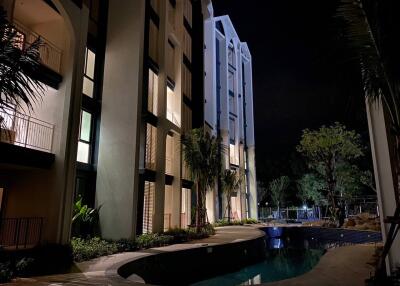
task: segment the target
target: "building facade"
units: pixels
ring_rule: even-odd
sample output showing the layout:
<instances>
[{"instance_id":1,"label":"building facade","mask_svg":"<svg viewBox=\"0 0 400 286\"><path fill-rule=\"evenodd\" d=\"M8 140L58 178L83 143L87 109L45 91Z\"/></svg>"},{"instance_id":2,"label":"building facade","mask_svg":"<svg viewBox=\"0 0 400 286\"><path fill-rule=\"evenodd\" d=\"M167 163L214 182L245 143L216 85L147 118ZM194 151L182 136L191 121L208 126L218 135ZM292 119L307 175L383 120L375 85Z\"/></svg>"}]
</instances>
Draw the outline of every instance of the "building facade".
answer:
<instances>
[{"instance_id":1,"label":"building facade","mask_svg":"<svg viewBox=\"0 0 400 286\"><path fill-rule=\"evenodd\" d=\"M205 21L204 27L205 49L204 55L205 79L205 96L204 113L205 127L216 136L221 136L223 148L221 152L224 169L232 169L244 174L243 184L236 196L231 198L232 209L230 214L233 219L257 218L257 186L256 182L253 101L252 72L252 58L247 44L240 41L229 16L214 17L212 5L208 5L209 16ZM207 212L211 222L228 216L226 198L222 195L221 182L218 182L217 186L213 192L207 194Z\"/></svg>"},{"instance_id":2,"label":"building facade","mask_svg":"<svg viewBox=\"0 0 400 286\"><path fill-rule=\"evenodd\" d=\"M210 0L142 0L136 1L112 0L1 0L0 3L17 29L24 46L39 37L45 42L40 49L41 66L36 75L46 87L42 101L34 104L32 112L22 107L0 112L2 120L0 147L0 245L15 247L19 245L34 245L41 242L67 243L71 236L71 223L74 202L80 199L90 207L100 207L100 225L102 237L109 239L131 238L138 234L163 231L175 227L184 228L191 224L194 201L193 183L183 161L180 136L191 129L207 126L213 134L222 136L230 151L224 158L224 168L245 169L246 182L238 196L232 199L234 218L256 217L255 194L254 139L252 100L251 57L247 45L240 42L227 16L214 19ZM215 200L208 199L209 221L222 217L223 202L219 192L215 191ZM218 81L224 89L217 94L213 81ZM221 116L216 116L217 110L221 110ZM216 76L216 64L220 75Z\"/></svg>"}]
</instances>

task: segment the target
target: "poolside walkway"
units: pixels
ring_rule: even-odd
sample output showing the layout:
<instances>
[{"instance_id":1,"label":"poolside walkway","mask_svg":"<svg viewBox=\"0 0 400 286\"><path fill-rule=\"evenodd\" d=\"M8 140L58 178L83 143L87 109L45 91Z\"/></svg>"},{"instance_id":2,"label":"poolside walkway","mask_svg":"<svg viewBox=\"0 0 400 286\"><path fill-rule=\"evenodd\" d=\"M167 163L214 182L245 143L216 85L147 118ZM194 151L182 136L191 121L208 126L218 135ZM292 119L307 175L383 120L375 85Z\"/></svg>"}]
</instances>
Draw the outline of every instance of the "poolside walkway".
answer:
<instances>
[{"instance_id":1,"label":"poolside walkway","mask_svg":"<svg viewBox=\"0 0 400 286\"><path fill-rule=\"evenodd\" d=\"M74 271L75 273L20 279L16 282L3 285L38 285L42 286L49 285L55 286L66 285L74 285L78 286L83 285L138 285L143 286L138 277L136 282L124 279L117 274L117 269L128 262L134 260L147 256L163 252L170 252L201 247L233 243L242 241L255 239L264 236L263 232L256 228L251 226L233 226L231 227L217 228L215 235L208 238L190 242L162 247L149 249L140 251L123 253L102 257L85 262L80 263L76 263ZM136 280L133 276L132 280Z\"/></svg>"}]
</instances>

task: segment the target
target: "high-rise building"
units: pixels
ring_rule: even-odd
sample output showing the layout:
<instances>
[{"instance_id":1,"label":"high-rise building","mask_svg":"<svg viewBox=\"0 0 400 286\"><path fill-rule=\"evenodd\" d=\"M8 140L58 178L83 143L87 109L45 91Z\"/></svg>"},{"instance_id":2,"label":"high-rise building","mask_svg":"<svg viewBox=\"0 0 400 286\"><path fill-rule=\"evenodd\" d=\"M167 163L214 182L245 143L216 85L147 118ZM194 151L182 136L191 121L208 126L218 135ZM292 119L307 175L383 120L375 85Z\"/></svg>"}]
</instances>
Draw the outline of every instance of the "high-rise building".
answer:
<instances>
[{"instance_id":1,"label":"high-rise building","mask_svg":"<svg viewBox=\"0 0 400 286\"><path fill-rule=\"evenodd\" d=\"M242 189L238 191L236 197L231 197L231 218L238 219L252 217L257 219L257 210L255 158L252 72L252 59L247 43L241 42L228 15L217 17L213 15L212 4L208 3L209 16L205 21L204 45L205 89L204 119L206 128L216 136L220 136L224 147L221 153L223 160L223 168L232 169L244 174ZM221 189L220 181L214 191L209 193L207 197L207 209L210 221L227 217L227 203Z\"/></svg>"}]
</instances>

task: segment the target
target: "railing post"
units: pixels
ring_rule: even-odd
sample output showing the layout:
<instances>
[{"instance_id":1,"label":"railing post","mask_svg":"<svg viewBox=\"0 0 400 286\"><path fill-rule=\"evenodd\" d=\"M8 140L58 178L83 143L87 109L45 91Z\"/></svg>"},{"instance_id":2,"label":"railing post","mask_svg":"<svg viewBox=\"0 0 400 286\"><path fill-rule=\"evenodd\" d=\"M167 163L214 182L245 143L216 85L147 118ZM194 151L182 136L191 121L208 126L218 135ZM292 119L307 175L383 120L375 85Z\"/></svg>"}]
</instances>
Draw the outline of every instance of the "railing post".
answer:
<instances>
[{"instance_id":1,"label":"railing post","mask_svg":"<svg viewBox=\"0 0 400 286\"><path fill-rule=\"evenodd\" d=\"M20 224L20 219L16 219L15 233L14 237L16 249L18 249L19 241Z\"/></svg>"},{"instance_id":2,"label":"railing post","mask_svg":"<svg viewBox=\"0 0 400 286\"><path fill-rule=\"evenodd\" d=\"M28 116L26 131L25 141L24 144L25 149L27 145L27 143L29 130L30 122L30 116Z\"/></svg>"}]
</instances>

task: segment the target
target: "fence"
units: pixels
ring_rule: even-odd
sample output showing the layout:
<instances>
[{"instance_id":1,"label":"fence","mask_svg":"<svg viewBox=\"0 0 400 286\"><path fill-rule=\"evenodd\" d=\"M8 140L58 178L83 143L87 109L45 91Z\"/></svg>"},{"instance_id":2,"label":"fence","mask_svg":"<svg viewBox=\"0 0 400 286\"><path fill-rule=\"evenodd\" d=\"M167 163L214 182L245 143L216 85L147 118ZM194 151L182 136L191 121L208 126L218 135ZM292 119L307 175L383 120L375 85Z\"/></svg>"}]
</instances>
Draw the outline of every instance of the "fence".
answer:
<instances>
[{"instance_id":1,"label":"fence","mask_svg":"<svg viewBox=\"0 0 400 286\"><path fill-rule=\"evenodd\" d=\"M41 63L48 67L54 71L60 74L61 72L61 67L62 51L48 40L36 33L30 30L19 22L14 20L13 24L18 32L17 35L21 43L21 47L26 47L31 44L40 37L42 44L39 48L40 57L41 59Z\"/></svg>"},{"instance_id":2,"label":"fence","mask_svg":"<svg viewBox=\"0 0 400 286\"><path fill-rule=\"evenodd\" d=\"M30 116L30 115L20 113L10 108L0 108L0 141L32 149L48 152L52 152L52 143L53 139L54 125Z\"/></svg>"},{"instance_id":3,"label":"fence","mask_svg":"<svg viewBox=\"0 0 400 286\"><path fill-rule=\"evenodd\" d=\"M39 244L41 240L43 224L43 218L35 217L29 218L5 218L0 220L0 246L8 248L13 248L17 249L24 248L30 248L35 246Z\"/></svg>"},{"instance_id":4,"label":"fence","mask_svg":"<svg viewBox=\"0 0 400 286\"><path fill-rule=\"evenodd\" d=\"M322 210L318 207L314 207L312 208L280 208L276 209L268 208L260 208L259 212L259 216L261 220L266 219L275 219L298 220L300 221L305 220L319 220L322 216Z\"/></svg>"}]
</instances>

